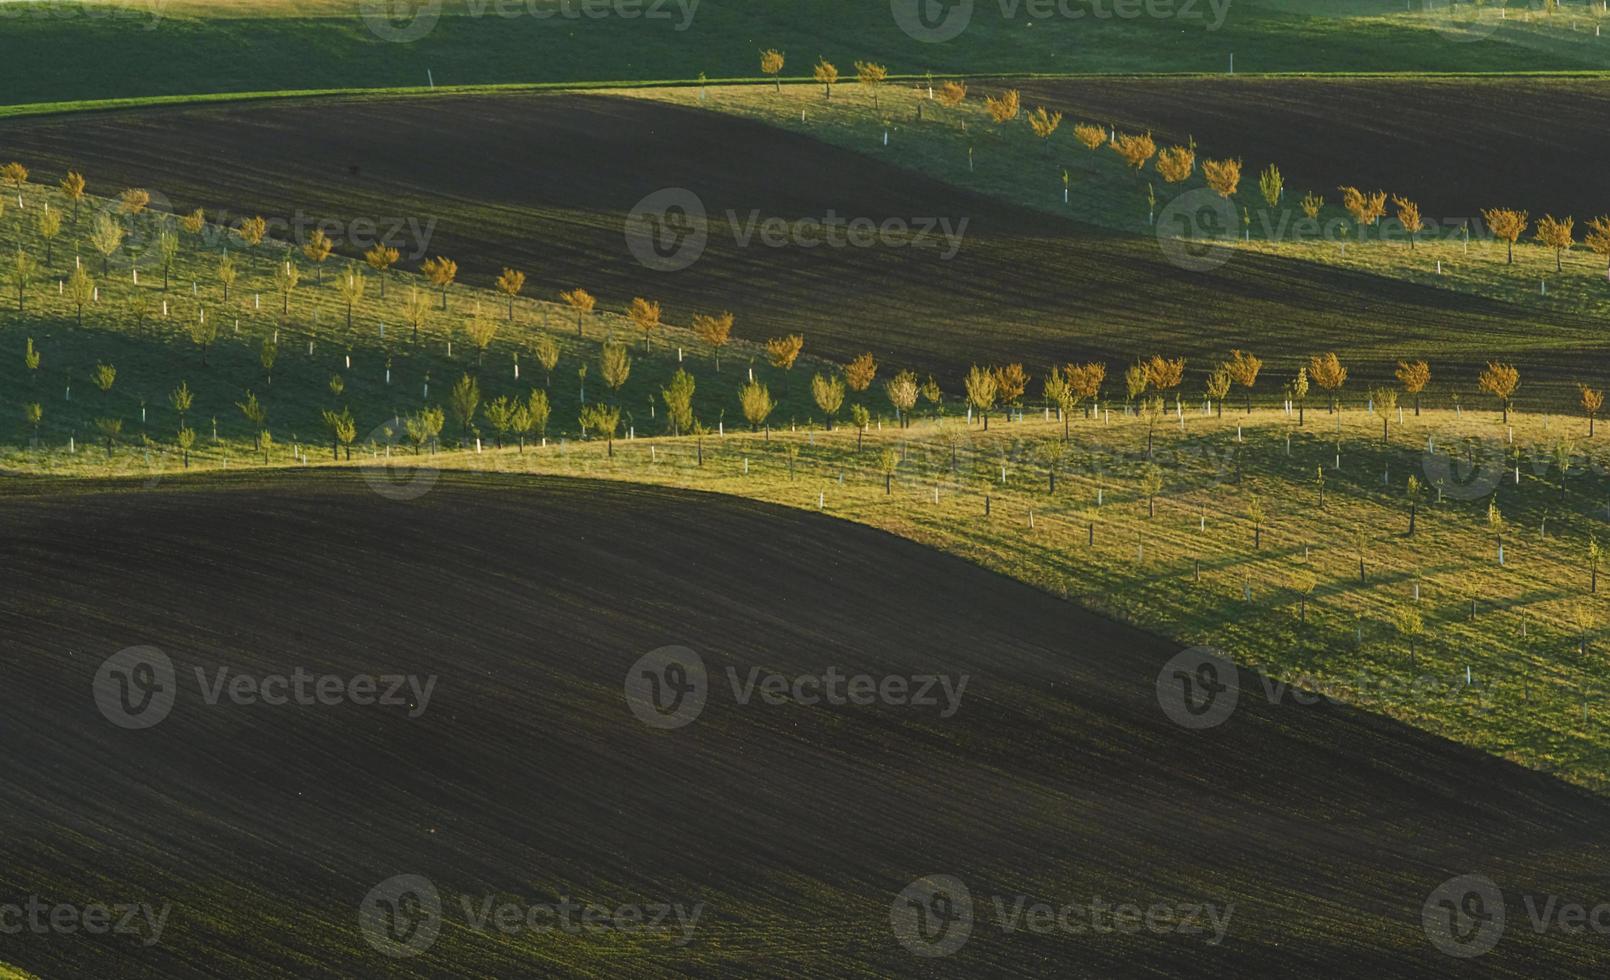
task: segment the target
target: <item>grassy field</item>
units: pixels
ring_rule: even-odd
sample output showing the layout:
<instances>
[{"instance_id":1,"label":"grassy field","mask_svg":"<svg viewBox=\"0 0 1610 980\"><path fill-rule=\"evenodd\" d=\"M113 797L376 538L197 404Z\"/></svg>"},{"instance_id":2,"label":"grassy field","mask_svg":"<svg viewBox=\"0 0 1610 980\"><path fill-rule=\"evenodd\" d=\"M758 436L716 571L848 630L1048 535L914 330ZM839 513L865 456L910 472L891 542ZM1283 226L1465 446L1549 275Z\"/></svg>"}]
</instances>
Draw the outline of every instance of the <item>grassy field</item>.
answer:
<instances>
[{"instance_id":1,"label":"grassy field","mask_svg":"<svg viewBox=\"0 0 1610 980\"><path fill-rule=\"evenodd\" d=\"M471 0L445 0L423 19L367 20L354 3L266 0L220 4L122 0L106 3L41 0L0 5L0 62L11 68L1 101L17 104L225 92L423 85L468 84L752 77L759 48L776 47L792 55L787 74L803 77L818 54L846 65L857 57L881 60L896 72L1215 72L1227 70L1233 52L1238 71L1466 71L1606 69L1610 59L1591 29L1589 10L1563 9L1559 17L1497 20L1493 7L1473 26L1381 0L1339 6L1304 0L1249 0L1231 5L1168 4L1164 16L1114 16L1112 4L1068 5L1081 16L1034 17L1024 5L979 4L963 34L945 43L921 43L899 28L888 4L840 0L803 4L785 0L707 0L691 3L609 5L603 17L565 16L579 7L552 3L499 5ZM63 61L62 52L85 52L84 62Z\"/></svg>"},{"instance_id":2,"label":"grassy field","mask_svg":"<svg viewBox=\"0 0 1610 980\"><path fill-rule=\"evenodd\" d=\"M843 360L870 349L884 362L933 374L954 391L968 362L1012 358L1037 366L1098 354L1117 361L1162 350L1200 360L1236 346L1291 359L1328 347L1383 370L1397 357L1436 350L1449 367L1442 380L1468 376L1489 355L1512 357L1529 372L1525 398L1561 402L1601 342L1598 321L1566 306L1533 308L1521 287L1497 302L1311 262L1246 254L1211 275L1190 274L1168 261L1153 238L1090 224L1124 214L1144 228L1144 199L1105 152L1070 208L1062 208L1056 158L1045 159L1042 188L1023 181L1023 155L1039 156L1027 133L962 132L949 116L893 124L890 147L882 148L882 120L852 86L828 104L810 90L711 89L706 103L727 113L698 112L695 92L662 94L688 106L597 96L500 95L409 101L304 102L12 121L0 131L47 183L71 166L82 169L100 194L144 185L179 212L201 205L225 220L256 212L280 219L329 219L339 232L396 230L403 255L446 254L460 261L465 282L486 285L507 264L529 272L528 293L548 297L580 283L617 311L638 294L661 299L671 323L717 308L735 312L737 335L754 341L798 331L809 352ZM945 219L962 232L960 249L947 261L937 247L804 248L767 246L751 234L756 219L819 220L830 214L875 220ZM636 260L624 233L628 213L648 194L670 186L697 193L709 218L709 239L696 263L675 272L651 271ZM887 115L914 116L916 94L892 87L883 94ZM0 222L0 243L9 243L26 222L13 207ZM966 147L977 136L976 172L966 170ZM542 160L539 175L521 179L533 158ZM768 126L734 117L757 113Z\"/></svg>"},{"instance_id":3,"label":"grassy field","mask_svg":"<svg viewBox=\"0 0 1610 980\"><path fill-rule=\"evenodd\" d=\"M1179 728L1158 709L1156 675L1177 648L952 557L835 519L718 496L583 480L450 473L410 502L377 497L355 472L212 475L141 493L132 484L10 480L0 487L0 518L16 575L6 593L10 750L0 762L1 886L50 901L171 903L160 939L8 936L7 958L43 976L200 977L619 975L973 976L1148 972L1220 977L1335 961L1394 976L1437 971L1448 961L1426 941L1419 909L1440 881L1479 869L1511 892L1589 902L1610 856L1595 830L1607 818L1604 800L1362 711L1265 698L1251 673L1233 718L1208 732ZM919 706L743 704L729 691L726 670L816 674L834 665L845 674L968 676L953 714ZM416 718L402 706L207 704L192 671L258 677L299 668L321 675L400 673L437 680ZM562 896L602 903L703 903L687 942L673 929L574 935L475 931L460 902L554 903ZM1224 938L1139 932L1002 932L988 896L1056 903L1212 904L1229 917ZM696 649L712 679L704 711L683 729L650 730L623 703L622 681L641 654L672 642ZM154 644L175 661L177 691L170 715L143 731L110 725L88 695L98 662L129 644ZM890 906L915 877L957 874L975 896L973 937L952 957L919 960L895 941ZM441 934L422 956L390 960L365 943L356 912L370 888L398 873L426 875L443 898ZM1514 927L1481 966L1489 976L1583 973L1597 960L1594 942ZM835 494L873 504L855 479ZM775 458L766 459L764 483L782 491Z\"/></svg>"}]
</instances>

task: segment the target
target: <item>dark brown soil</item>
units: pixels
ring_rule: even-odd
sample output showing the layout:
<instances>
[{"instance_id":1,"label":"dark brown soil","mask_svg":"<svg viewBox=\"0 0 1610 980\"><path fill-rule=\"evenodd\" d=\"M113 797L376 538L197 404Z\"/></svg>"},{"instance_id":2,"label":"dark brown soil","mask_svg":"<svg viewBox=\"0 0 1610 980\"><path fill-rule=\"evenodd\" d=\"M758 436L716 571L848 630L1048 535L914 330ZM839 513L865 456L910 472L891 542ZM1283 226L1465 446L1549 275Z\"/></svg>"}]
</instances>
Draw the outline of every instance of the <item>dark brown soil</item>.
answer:
<instances>
[{"instance_id":1,"label":"dark brown soil","mask_svg":"<svg viewBox=\"0 0 1610 980\"><path fill-rule=\"evenodd\" d=\"M1602 901L1610 803L1398 724L1326 705L1271 704L1249 673L1236 714L1214 730L1187 732L1159 711L1154 681L1177 648L955 559L853 524L714 496L580 481L450 478L409 504L377 498L356 475L218 479L142 495L14 486L0 505L5 710L0 715L0 900L174 902L161 944L58 935L7 935L2 958L47 977L624 976L1437 976L1465 965L1432 950L1421 928L1421 903L1449 876L1478 871L1506 890L1511 927L1496 949L1475 963L1483 976L1588 975L1602 963L1602 938L1531 932L1521 896ZM654 937L496 937L469 932L456 899L493 892L514 900L706 901L705 918L685 948ZM206 705L192 670L439 674L429 709L412 721L398 708ZM954 717L911 707L736 704L724 672L725 668L972 676ZM1002 933L988 896L1020 894L1061 905L1090 901L1235 904L1228 937ZM387 960L360 939L356 910L371 886L399 872L430 876L449 905L441 939L420 958ZM697 649L714 679L705 713L682 730L650 731L629 712L621 691L628 669L644 652L673 642ZM102 658L134 644L158 645L178 666L178 703L164 722L141 732L109 725L90 695ZM915 877L951 873L970 887L978 916L970 941L950 958L916 960L893 938L892 899Z\"/></svg>"}]
</instances>

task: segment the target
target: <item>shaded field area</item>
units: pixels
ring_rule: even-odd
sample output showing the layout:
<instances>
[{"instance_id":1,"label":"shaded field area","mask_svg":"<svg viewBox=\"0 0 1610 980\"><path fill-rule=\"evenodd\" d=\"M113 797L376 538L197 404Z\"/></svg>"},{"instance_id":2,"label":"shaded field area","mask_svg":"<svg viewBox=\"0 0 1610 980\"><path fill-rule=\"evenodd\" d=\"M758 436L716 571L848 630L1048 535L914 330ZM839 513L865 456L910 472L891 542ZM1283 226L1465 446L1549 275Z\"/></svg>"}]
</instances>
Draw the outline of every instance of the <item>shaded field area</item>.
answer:
<instances>
[{"instance_id":1,"label":"shaded field area","mask_svg":"<svg viewBox=\"0 0 1610 980\"><path fill-rule=\"evenodd\" d=\"M623 975L1265 975L1344 962L1349 976L1427 976L1455 965L1426 942L1420 909L1434 888L1453 875L1483 873L1507 895L1511 928L1478 965L1483 976L1582 975L1600 956L1596 939L1526 928L1521 895L1593 903L1610 862L1601 834L1610 804L1547 778L1368 714L1268 696L1246 671L1237 711L1218 728L1189 732L1159 710L1156 677L1176 648L961 561L863 527L713 495L555 479L448 477L414 501L381 499L353 474L193 480L150 493L106 492L96 484L11 483L0 506L0 534L13 575L0 607L7 629L0 898L174 904L160 942L27 933L7 938L5 960L43 976L165 977ZM593 901L707 903L689 943L662 935L483 934L470 929L459 899L552 902L565 895ZM193 672L418 675L439 679L416 719L404 706L207 704ZM823 673L830 665L847 674L969 676L954 714L916 705L740 704L726 672ZM1234 906L1222 943L1200 935L1002 930L991 897L1036 901ZM439 939L418 958L387 960L361 938L356 910L374 885L400 872L428 876L445 900ZM712 680L703 714L680 730L650 729L629 711L622 685L639 656L669 643L696 649ZM908 882L940 873L963 881L976 905L971 938L948 958L916 960L894 939L890 907ZM159 646L177 666L173 712L143 731L111 725L90 694L102 658L139 643Z\"/></svg>"},{"instance_id":2,"label":"shaded field area","mask_svg":"<svg viewBox=\"0 0 1610 980\"><path fill-rule=\"evenodd\" d=\"M1445 224L1467 218L1477 224L1481 208L1510 207L1577 218L1579 231L1588 218L1610 212L1610 195L1588 174L1610 149L1610 133L1584 122L1610 114L1610 80L1565 78L1267 79L1200 78L1196 79L1090 79L1018 83L1026 105L1043 104L1066 111L1071 118L1096 120L1130 130L1153 130L1159 140L1184 144L1194 135L1203 156L1243 158L1246 168L1243 186L1255 195L1254 175L1272 160L1279 166L1294 197L1310 189L1336 203L1340 184L1401 194L1419 202L1425 215Z\"/></svg>"},{"instance_id":3,"label":"shaded field area","mask_svg":"<svg viewBox=\"0 0 1610 980\"><path fill-rule=\"evenodd\" d=\"M693 312L732 309L738 336L754 340L796 331L805 334L807 352L842 359L870 349L884 362L936 373L954 391L968 363L1020 360L1036 367L1081 356L1131 357L1162 351L1201 358L1245 346L1273 359L1335 349L1361 364L1355 378L1388 371L1392 358L1437 349L1441 364L1461 370L1500 353L1542 376L1568 380L1600 342L1596 322L1567 314L1536 317L1505 303L1278 258L1248 254L1212 273L1190 273L1168 262L1155 240L1101 231L1009 205L798 134L719 114L608 96L506 95L386 101L348 100L160 110L10 121L0 128L6 147L48 179L76 166L101 194L144 185L177 211L202 206L221 218L258 212L287 221L334 220L338 235L364 239L394 231L405 257L444 253L460 261L463 281L485 286L505 264L529 271L527 292L551 297L560 289L583 284L618 309L637 294L663 299L669 322L685 323ZM633 257L625 217L645 196L668 187L692 191L709 216L709 238L698 260L678 271L651 271ZM960 247L949 260L941 224L920 248L899 234L870 247L805 247L796 236L773 248L756 230L757 220L823 220L905 221L913 232L931 218L960 233Z\"/></svg>"},{"instance_id":4,"label":"shaded field area","mask_svg":"<svg viewBox=\"0 0 1610 980\"><path fill-rule=\"evenodd\" d=\"M224 3L122 0L105 3L0 2L0 64L8 68L0 105L183 94L344 87L374 88L434 84L550 83L750 77L757 74L756 54L764 46L792 54L786 75L806 78L817 54L845 69L857 58L879 60L896 72L1213 72L1225 70L1231 50L1241 71L1477 71L1605 68L1610 62L1589 32L1522 29L1516 21L1473 43L1451 43L1435 30L1435 20L1387 0L1336 5L1315 0L1245 0L1235 3L1157 3L1160 15L1112 17L1111 4L1074 2L1060 4L1061 16L1037 17L1023 4L978 3L963 32L946 43L923 44L901 28L888 4L850 0L650 0L585 4L568 0L449 0L418 4L356 3L345 0L246 0Z\"/></svg>"}]
</instances>

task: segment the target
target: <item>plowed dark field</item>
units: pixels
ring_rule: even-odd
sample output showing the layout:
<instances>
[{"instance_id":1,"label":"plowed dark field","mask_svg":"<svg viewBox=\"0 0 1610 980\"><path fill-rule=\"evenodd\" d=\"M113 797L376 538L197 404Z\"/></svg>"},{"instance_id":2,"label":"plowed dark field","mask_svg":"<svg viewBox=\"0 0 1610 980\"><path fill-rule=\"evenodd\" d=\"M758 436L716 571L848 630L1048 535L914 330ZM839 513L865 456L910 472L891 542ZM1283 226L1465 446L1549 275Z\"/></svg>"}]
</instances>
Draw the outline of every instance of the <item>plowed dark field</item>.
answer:
<instances>
[{"instance_id":1,"label":"plowed dark field","mask_svg":"<svg viewBox=\"0 0 1610 980\"><path fill-rule=\"evenodd\" d=\"M221 217L258 212L284 220L329 218L369 236L399 226L402 251L455 257L464 280L486 286L504 264L530 272L529 292L547 295L580 283L618 309L637 294L664 299L666 320L683 324L694 311L732 309L738 335L752 340L801 331L810 352L842 359L870 349L888 364L933 371L955 391L968 363L1021 360L1035 368L1086 354L1118 359L1166 351L1203 359L1245 346L1276 362L1334 348L1354 361L1356 379L1388 374L1394 358L1436 350L1439 369L1453 375L1500 353L1525 368L1532 396L1551 378L1572 381L1600 343L1598 323L1565 314L1542 320L1509 305L1305 263L1247 255L1210 274L1189 273L1169 263L1151 238L1118 236L1012 207L850 152L738 118L609 96L505 95L381 101L323 101L181 108L9 121L0 126L0 145L47 177L77 166L103 194L145 185L180 211L202 205ZM755 219L823 219L831 213L842 218L967 221L961 249L947 262L932 248L767 247L760 236L739 240ZM696 193L710 218L709 240L699 260L678 272L649 271L632 256L625 236L625 217L646 194L680 187ZM1446 164L1449 173L1494 163L1487 153ZM1218 131L1205 120L1200 131L1239 148L1239 130ZM1265 146L1280 133L1258 125Z\"/></svg>"},{"instance_id":2,"label":"plowed dark field","mask_svg":"<svg viewBox=\"0 0 1610 980\"><path fill-rule=\"evenodd\" d=\"M1540 775L1359 712L1268 697L1247 672L1235 715L1205 732L1178 727L1160 711L1155 684L1174 647L967 564L863 527L722 497L586 482L451 477L410 503L377 498L356 475L207 480L143 494L14 484L0 501L4 711L0 713L0 901L173 903L160 941L26 932L4 936L0 958L46 977L469 977L559 975L1096 976L1440 975L1463 965L1496 977L1589 975L1602 964L1600 939L1529 928L1524 898L1602 901L1610 804ZM474 932L460 901L556 902L562 896L607 903L706 903L693 936ZM970 676L954 715L918 706L739 703L726 674L774 672ZM417 718L405 706L207 703L194 673L415 674L439 679ZM1493 951L1467 964L1434 951L1422 930L1421 907L1439 882L1471 871L1491 877L1508 899L1510 927ZM1229 912L1223 942L1170 930L1005 931L996 918L1021 895L1059 907L1100 902ZM697 650L712 679L704 712L682 729L650 729L629 710L622 687L639 656L669 643ZM364 942L357 911L374 885L399 873L427 876L443 898L440 935L420 956L389 959ZM171 715L142 731L117 727L98 709L91 683L104 657L146 643L173 659L177 687ZM914 879L939 873L964 882L975 905L970 939L949 957L915 958L894 938L894 897Z\"/></svg>"}]
</instances>

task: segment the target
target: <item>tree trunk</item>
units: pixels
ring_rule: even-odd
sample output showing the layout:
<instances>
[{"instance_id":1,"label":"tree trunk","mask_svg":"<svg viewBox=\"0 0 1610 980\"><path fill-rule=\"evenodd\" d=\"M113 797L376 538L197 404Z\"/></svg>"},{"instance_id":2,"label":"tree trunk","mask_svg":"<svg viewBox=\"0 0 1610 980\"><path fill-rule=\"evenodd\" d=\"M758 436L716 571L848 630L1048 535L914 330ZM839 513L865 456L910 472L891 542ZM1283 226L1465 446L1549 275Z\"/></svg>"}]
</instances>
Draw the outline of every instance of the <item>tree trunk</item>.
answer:
<instances>
[{"instance_id":1,"label":"tree trunk","mask_svg":"<svg viewBox=\"0 0 1610 980\"><path fill-rule=\"evenodd\" d=\"M1411 504L1409 528L1408 535L1412 537L1414 535L1416 527L1417 505Z\"/></svg>"}]
</instances>

